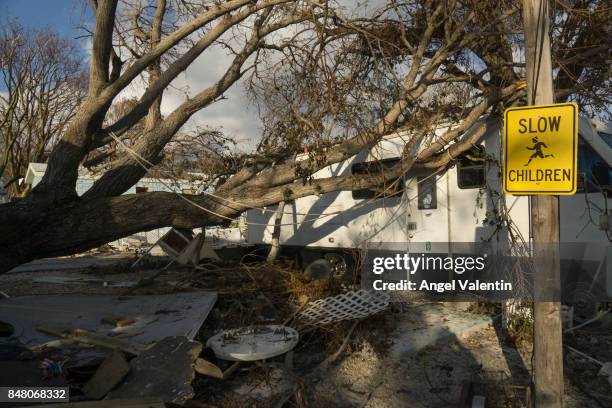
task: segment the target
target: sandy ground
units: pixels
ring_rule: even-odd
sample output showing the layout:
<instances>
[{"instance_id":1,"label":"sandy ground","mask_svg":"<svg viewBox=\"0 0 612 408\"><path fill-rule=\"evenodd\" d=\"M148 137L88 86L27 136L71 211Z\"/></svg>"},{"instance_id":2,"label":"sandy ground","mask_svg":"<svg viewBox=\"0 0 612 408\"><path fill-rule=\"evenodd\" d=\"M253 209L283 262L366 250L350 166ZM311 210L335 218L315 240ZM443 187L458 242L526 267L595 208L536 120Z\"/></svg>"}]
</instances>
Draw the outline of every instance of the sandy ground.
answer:
<instances>
[{"instance_id":1,"label":"sandy ground","mask_svg":"<svg viewBox=\"0 0 612 408\"><path fill-rule=\"evenodd\" d=\"M526 350L519 351L499 342L496 329L490 326L464 339L456 338L440 346L426 348L415 354L405 356L399 360L391 361L378 355L366 346L343 361L329 376L335 386L331 388L331 392L335 388L351 406L376 407L456 407L461 396L462 386L468 381L491 383L477 388L477 393L486 397L487 407L504 407L521 406L518 402L524 400L524 392L503 387L507 385L528 385L530 372L530 353ZM564 399L565 407L585 407L596 406L592 400L580 392L568 382Z\"/></svg>"},{"instance_id":2,"label":"sandy ground","mask_svg":"<svg viewBox=\"0 0 612 408\"><path fill-rule=\"evenodd\" d=\"M486 407L523 407L527 389L519 387L529 384L531 372L531 344L516 348L500 331L498 323L471 333L467 336L448 336L437 343L415 352L410 348L400 355L393 351L397 342L413 342L414 333L407 329L415 318L405 311L395 313L391 311L378 315L363 323L355 333L355 340L343 358L336 364L323 371L313 370L313 360L320 361L328 354L308 347L296 348L294 369L292 374L283 369L283 360L279 358L265 366L247 365L230 380L223 381L200 377L196 380L199 384L199 400L224 407L277 406L284 396L297 390L310 407L457 407L465 384L473 381L475 394L486 396ZM566 373L564 407L569 408L609 406L605 400L602 405L581 390L572 379L577 373L568 366ZM609 386L603 378L597 378L597 369L590 367L580 374L589 382L599 381L603 390L609 394ZM293 398L285 407L297 406Z\"/></svg>"}]
</instances>

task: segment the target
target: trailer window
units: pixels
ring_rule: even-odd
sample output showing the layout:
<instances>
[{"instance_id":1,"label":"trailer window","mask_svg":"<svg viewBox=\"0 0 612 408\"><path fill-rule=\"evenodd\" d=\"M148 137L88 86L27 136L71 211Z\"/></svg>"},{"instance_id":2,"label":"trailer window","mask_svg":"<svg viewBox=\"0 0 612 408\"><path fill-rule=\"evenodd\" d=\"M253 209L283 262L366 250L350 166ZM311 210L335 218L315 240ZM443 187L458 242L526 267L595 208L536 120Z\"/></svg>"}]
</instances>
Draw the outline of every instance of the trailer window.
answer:
<instances>
[{"instance_id":1,"label":"trailer window","mask_svg":"<svg viewBox=\"0 0 612 408\"><path fill-rule=\"evenodd\" d=\"M594 193L601 192L606 193L608 197L612 196L612 170L596 151L585 141L579 137L578 146L578 169L579 173L578 184L578 192Z\"/></svg>"},{"instance_id":2,"label":"trailer window","mask_svg":"<svg viewBox=\"0 0 612 408\"><path fill-rule=\"evenodd\" d=\"M387 182L376 188L368 189L352 190L352 199L365 199L380 198L399 197L402 195L404 188L403 178L399 178ZM375 174L383 172L386 169L390 168L399 162L399 159L386 159L382 160L372 161L353 164L351 168L351 173L356 175Z\"/></svg>"},{"instance_id":3,"label":"trailer window","mask_svg":"<svg viewBox=\"0 0 612 408\"><path fill-rule=\"evenodd\" d=\"M484 157L485 153L483 147L473 147L459 158L457 166L457 184L460 189L468 189L481 188L486 185L486 163Z\"/></svg>"},{"instance_id":4,"label":"trailer window","mask_svg":"<svg viewBox=\"0 0 612 408\"><path fill-rule=\"evenodd\" d=\"M436 176L434 173L433 175L417 177L417 181L418 185L417 189L418 197L418 209L425 210L433 209L437 209L437 193Z\"/></svg>"},{"instance_id":5,"label":"trailer window","mask_svg":"<svg viewBox=\"0 0 612 408\"><path fill-rule=\"evenodd\" d=\"M598 132L600 136L606 143L611 149L612 147L612 134L604 132Z\"/></svg>"}]
</instances>

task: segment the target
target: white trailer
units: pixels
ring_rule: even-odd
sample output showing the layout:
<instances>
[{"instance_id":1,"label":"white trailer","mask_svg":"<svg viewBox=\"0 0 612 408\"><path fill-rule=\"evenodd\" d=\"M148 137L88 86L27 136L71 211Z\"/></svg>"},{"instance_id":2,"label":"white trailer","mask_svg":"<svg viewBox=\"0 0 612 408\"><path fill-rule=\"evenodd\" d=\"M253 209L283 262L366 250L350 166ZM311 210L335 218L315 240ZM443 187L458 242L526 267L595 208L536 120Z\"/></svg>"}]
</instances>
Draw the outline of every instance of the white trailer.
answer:
<instances>
[{"instance_id":1,"label":"white trailer","mask_svg":"<svg viewBox=\"0 0 612 408\"><path fill-rule=\"evenodd\" d=\"M508 229L500 226L499 217L508 214L515 228L515 233L527 243L531 242L529 196L503 195L500 162L502 147L501 123L490 126L478 145L469 154L454 158L454 165L442 172L412 170L400 182L403 188L382 188L377 191L341 191L300 198L286 204L280 230L280 243L285 253L298 253L305 264L328 253L340 254L362 248L374 248L390 243L413 243L411 251L420 252L426 250L417 246L438 246L436 252L452 252L453 243L479 242L490 239L501 241L509 239ZM601 267L606 251L610 254L610 202L612 195L612 126L580 117L579 122L579 174L578 191L574 196L560 196L560 241L581 244L572 246L574 251L579 250L581 254L561 254L566 258L589 258ZM314 178L353 174L367 171L369 164L378 160L388 163L398 159L409 137L407 133L390 134L369 151L363 151L351 158L323 169L314 174ZM261 246L270 245L273 229L276 205L262 209L249 210L245 216L248 224L247 243ZM477 125L461 137L467 138ZM436 133L441 134L447 129L441 126ZM608 292L612 296L612 285Z\"/></svg>"}]
</instances>

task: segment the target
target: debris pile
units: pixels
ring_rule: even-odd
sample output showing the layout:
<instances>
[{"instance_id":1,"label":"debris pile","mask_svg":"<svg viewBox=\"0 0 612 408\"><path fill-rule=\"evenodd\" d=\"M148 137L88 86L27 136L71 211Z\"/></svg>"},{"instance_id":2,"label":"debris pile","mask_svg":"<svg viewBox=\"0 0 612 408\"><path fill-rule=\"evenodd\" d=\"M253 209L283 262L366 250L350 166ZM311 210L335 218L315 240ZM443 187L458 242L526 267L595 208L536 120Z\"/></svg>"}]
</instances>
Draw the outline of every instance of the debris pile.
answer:
<instances>
[{"instance_id":1,"label":"debris pile","mask_svg":"<svg viewBox=\"0 0 612 408\"><path fill-rule=\"evenodd\" d=\"M61 289L60 293L9 297L0 301L0 372L5 373L0 385L23 386L69 386L71 402L110 401L114 404L169 403L183 404L216 387L230 389L232 393L218 392L221 397L261 400L288 400L294 396L297 382L293 370L293 349L299 345L303 349L319 349L311 361L305 360L304 368L321 363L329 354L322 344L334 349L338 342L329 340L339 336L346 347L344 324L335 321L359 318L382 310L381 304L374 305L364 314L365 298L360 300L362 311L356 315L331 320L318 316L325 307L325 299L358 299L363 293L346 290L355 283L326 277L317 281L285 262L232 265L212 263L194 268L179 266L168 268L166 263L156 271L135 271L126 277L126 261L120 265L96 266L95 270L71 271L72 276L65 276L57 269L48 274L38 272L28 278L32 285L47 292ZM77 291L85 289L85 293L65 293L67 287ZM233 378L236 373L241 373L240 379Z\"/></svg>"},{"instance_id":2,"label":"debris pile","mask_svg":"<svg viewBox=\"0 0 612 408\"><path fill-rule=\"evenodd\" d=\"M0 319L5 336L0 343L0 371L6 375L0 379L1 385L22 386L70 386L70 398L74 401L107 399L118 400L130 400L138 397L155 398L164 402L185 402L195 395L191 384L195 374L192 365L203 349L202 343L194 339L217 299L217 293L202 291L169 295L139 296L78 295L67 294L22 296L4 299L0 302Z\"/></svg>"},{"instance_id":3,"label":"debris pile","mask_svg":"<svg viewBox=\"0 0 612 408\"><path fill-rule=\"evenodd\" d=\"M406 401L420 400L427 394L437 404L443 399L451 403L488 404L498 396L515 401L527 399L526 376L502 381L493 376L479 375L450 365L442 356L459 354L465 367L483 367L467 350L449 348L434 359L427 352L443 343L454 345L460 335L482 337L481 331L490 328L499 309L487 307L474 313L433 302L397 303L386 295L359 290L357 274L309 274L286 261L268 263L248 261L235 265L213 261L196 267L173 265L147 257L129 274L123 266L99 266L79 276L62 276L60 271L25 273L34 295L0 298L0 385L68 387L73 406L92 407L257 407L366 405L370 400L391 401L388 406L406 406ZM424 391L407 390L396 378L415 374ZM12 295L21 286L4 285L2 289ZM596 373L592 362L586 361L584 371ZM608 355L594 354L601 361L611 361ZM601 376L598 382L607 384L607 377ZM469 379L466 385L454 377ZM582 342L575 346L587 350ZM4 282L15 280L17 273ZM607 402L599 393L594 396Z\"/></svg>"}]
</instances>

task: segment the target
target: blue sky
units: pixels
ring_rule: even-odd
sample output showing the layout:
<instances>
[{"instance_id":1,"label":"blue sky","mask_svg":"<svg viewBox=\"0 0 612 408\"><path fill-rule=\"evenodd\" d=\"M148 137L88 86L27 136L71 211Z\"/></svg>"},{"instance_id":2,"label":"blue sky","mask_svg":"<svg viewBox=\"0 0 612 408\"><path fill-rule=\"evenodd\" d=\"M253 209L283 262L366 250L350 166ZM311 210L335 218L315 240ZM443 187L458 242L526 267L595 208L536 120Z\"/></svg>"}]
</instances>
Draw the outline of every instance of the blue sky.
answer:
<instances>
[{"instance_id":1,"label":"blue sky","mask_svg":"<svg viewBox=\"0 0 612 408\"><path fill-rule=\"evenodd\" d=\"M75 38L85 33L77 28L83 22L91 22L92 20L90 9L85 4L82 0L0 0L0 21L13 17L18 19L25 26L33 28L51 28L58 32L62 36Z\"/></svg>"},{"instance_id":2,"label":"blue sky","mask_svg":"<svg viewBox=\"0 0 612 408\"><path fill-rule=\"evenodd\" d=\"M93 19L90 9L85 1L81 0L0 0L0 25L5 24L12 19L17 19L27 29L51 29L56 32L62 37L67 38L73 38L82 45L84 59L86 56L87 39L79 37L88 34L78 27L84 25L91 26ZM7 91L3 83L0 83L0 92Z\"/></svg>"}]
</instances>

